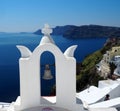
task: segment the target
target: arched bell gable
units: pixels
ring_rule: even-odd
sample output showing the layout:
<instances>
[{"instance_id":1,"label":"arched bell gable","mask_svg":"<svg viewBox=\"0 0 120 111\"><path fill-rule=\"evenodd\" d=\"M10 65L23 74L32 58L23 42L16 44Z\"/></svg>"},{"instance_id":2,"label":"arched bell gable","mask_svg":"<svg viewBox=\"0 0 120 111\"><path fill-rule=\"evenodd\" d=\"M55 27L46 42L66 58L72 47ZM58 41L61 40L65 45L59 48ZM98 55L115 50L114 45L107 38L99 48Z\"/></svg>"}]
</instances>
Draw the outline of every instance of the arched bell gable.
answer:
<instances>
[{"instance_id":1,"label":"arched bell gable","mask_svg":"<svg viewBox=\"0 0 120 111\"><path fill-rule=\"evenodd\" d=\"M40 92L41 88L40 81L40 59L43 52L48 51L53 54L55 58L56 70L56 101L57 99L55 106L62 107L68 109L76 109L72 106L76 104L76 61L74 57L73 58L74 52L77 46L75 45L68 48L65 52L66 53L61 52L61 51L54 43L54 42L50 36L51 30L50 31L48 26L46 27L45 27L43 31L45 34L42 39L39 45L35 48L33 52L30 51L27 47L18 45L17 46L21 53L21 57L19 61L20 73L20 91L21 103L19 107L20 110L24 109L37 106L41 106L41 96Z\"/></svg>"}]
</instances>

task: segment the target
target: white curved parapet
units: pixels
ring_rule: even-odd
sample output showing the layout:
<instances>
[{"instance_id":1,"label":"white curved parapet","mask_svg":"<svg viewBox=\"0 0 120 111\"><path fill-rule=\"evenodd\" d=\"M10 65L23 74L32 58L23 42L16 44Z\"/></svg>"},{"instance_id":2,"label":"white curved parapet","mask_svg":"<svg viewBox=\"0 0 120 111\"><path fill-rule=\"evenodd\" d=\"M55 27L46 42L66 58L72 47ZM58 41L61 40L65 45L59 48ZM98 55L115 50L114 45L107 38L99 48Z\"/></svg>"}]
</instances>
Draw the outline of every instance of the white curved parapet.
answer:
<instances>
[{"instance_id":1,"label":"white curved parapet","mask_svg":"<svg viewBox=\"0 0 120 111\"><path fill-rule=\"evenodd\" d=\"M85 110L94 111L117 111L115 107L116 106L120 105L120 97L118 98L117 98L105 101L94 104L90 105L87 105L89 104L85 101L81 101L83 102L83 106Z\"/></svg>"},{"instance_id":2,"label":"white curved parapet","mask_svg":"<svg viewBox=\"0 0 120 111\"><path fill-rule=\"evenodd\" d=\"M52 106L37 106L39 107L34 107L23 110L21 111L71 111L69 110L64 108Z\"/></svg>"},{"instance_id":3,"label":"white curved parapet","mask_svg":"<svg viewBox=\"0 0 120 111\"><path fill-rule=\"evenodd\" d=\"M116 98L109 100L101 102L95 104L89 105L89 108L105 108L116 107L120 107L120 97L119 97L117 98Z\"/></svg>"},{"instance_id":4,"label":"white curved parapet","mask_svg":"<svg viewBox=\"0 0 120 111\"><path fill-rule=\"evenodd\" d=\"M10 105L10 103L0 102L0 111L3 110L8 109L8 108Z\"/></svg>"},{"instance_id":5,"label":"white curved parapet","mask_svg":"<svg viewBox=\"0 0 120 111\"><path fill-rule=\"evenodd\" d=\"M17 45L16 47L18 48L21 53L21 57L23 58L27 58L30 57L31 53L32 54L30 50L26 47L25 46Z\"/></svg>"},{"instance_id":6,"label":"white curved parapet","mask_svg":"<svg viewBox=\"0 0 120 111\"><path fill-rule=\"evenodd\" d=\"M74 55L74 53L75 49L76 51L77 45L72 45L74 46L70 46L69 49L68 47L64 53L65 56L68 57L73 57Z\"/></svg>"},{"instance_id":7,"label":"white curved parapet","mask_svg":"<svg viewBox=\"0 0 120 111\"><path fill-rule=\"evenodd\" d=\"M115 108L91 108L93 109L89 109L89 111L119 111Z\"/></svg>"}]
</instances>

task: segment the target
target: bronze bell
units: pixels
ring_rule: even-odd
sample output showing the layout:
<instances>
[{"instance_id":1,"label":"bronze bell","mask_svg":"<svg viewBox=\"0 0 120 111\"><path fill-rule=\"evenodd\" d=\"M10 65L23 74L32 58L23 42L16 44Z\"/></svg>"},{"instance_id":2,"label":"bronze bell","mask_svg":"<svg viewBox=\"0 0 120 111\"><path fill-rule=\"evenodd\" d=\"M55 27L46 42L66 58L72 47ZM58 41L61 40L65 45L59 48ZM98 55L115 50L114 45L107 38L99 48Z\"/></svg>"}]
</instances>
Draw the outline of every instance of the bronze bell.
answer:
<instances>
[{"instance_id":1,"label":"bronze bell","mask_svg":"<svg viewBox=\"0 0 120 111\"><path fill-rule=\"evenodd\" d=\"M47 65L46 63L45 68L43 78L43 79L48 80L52 79L53 77L51 73L51 71L48 63Z\"/></svg>"}]
</instances>

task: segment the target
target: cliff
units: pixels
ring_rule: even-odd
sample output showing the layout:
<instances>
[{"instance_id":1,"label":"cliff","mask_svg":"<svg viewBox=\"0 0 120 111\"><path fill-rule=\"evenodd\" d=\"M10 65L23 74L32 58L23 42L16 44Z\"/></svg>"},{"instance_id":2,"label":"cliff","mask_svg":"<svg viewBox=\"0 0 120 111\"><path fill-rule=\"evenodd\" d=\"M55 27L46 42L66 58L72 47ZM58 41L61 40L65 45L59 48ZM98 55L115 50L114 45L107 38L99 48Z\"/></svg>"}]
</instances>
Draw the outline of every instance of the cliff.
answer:
<instances>
[{"instance_id":1,"label":"cliff","mask_svg":"<svg viewBox=\"0 0 120 111\"><path fill-rule=\"evenodd\" d=\"M99 63L103 56L103 54L105 54L108 49L109 51L112 47L116 46L120 46L120 38L118 37L116 38L109 38L104 46L104 47L97 51L87 56L86 57L83 61L82 63L77 63L77 77L76 75L77 83L77 90L78 92L84 89L89 85L87 84L91 85L95 85L97 86L99 80L103 79L104 78L100 77L96 71L96 64Z\"/></svg>"},{"instance_id":2,"label":"cliff","mask_svg":"<svg viewBox=\"0 0 120 111\"><path fill-rule=\"evenodd\" d=\"M92 25L87 25L77 26L71 25L67 25L65 26L55 26L57 27L53 28L53 32L52 35L61 35L66 38L71 39L85 38L88 37L86 38L97 37L120 37L120 27L112 27L108 26ZM40 35L42 34L40 29L35 32L33 33L36 34Z\"/></svg>"},{"instance_id":3,"label":"cliff","mask_svg":"<svg viewBox=\"0 0 120 111\"><path fill-rule=\"evenodd\" d=\"M120 28L118 27L111 27L107 26L93 25L82 25L84 26L75 27L66 31L63 35L64 37L69 38L82 38L89 37L87 38L94 37L120 37Z\"/></svg>"}]
</instances>

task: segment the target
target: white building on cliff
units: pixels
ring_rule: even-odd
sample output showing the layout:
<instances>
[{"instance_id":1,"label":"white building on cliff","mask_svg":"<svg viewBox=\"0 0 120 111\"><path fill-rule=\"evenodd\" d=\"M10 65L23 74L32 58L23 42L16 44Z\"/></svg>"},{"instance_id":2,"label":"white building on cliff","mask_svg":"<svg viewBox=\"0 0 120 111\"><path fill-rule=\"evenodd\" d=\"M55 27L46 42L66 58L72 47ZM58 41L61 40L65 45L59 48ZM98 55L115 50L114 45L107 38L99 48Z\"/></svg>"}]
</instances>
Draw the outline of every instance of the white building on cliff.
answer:
<instances>
[{"instance_id":1,"label":"white building on cliff","mask_svg":"<svg viewBox=\"0 0 120 111\"><path fill-rule=\"evenodd\" d=\"M105 78L107 78L110 74L110 63L114 63L115 64L117 68L115 70L113 74L120 77L120 46L116 46L118 47L112 47L112 49L108 51L106 51L106 52L103 56L102 60L96 65L98 72L100 75L101 76Z\"/></svg>"}]
</instances>

